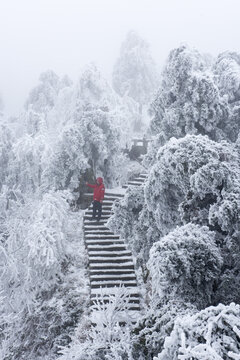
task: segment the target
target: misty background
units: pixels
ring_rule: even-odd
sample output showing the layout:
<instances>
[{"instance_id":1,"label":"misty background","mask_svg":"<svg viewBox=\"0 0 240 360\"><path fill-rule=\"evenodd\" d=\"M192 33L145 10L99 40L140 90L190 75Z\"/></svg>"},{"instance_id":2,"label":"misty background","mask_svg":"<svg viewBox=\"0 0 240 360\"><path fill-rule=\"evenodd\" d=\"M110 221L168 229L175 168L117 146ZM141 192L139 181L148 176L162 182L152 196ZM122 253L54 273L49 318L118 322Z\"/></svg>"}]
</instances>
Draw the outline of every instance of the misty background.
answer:
<instances>
[{"instance_id":1,"label":"misty background","mask_svg":"<svg viewBox=\"0 0 240 360\"><path fill-rule=\"evenodd\" d=\"M152 54L158 66L162 67L170 50L182 43L187 43L200 51L214 55L226 50L239 51L239 10L240 6L238 0L203 0L199 1L189 0L130 0L113 1L109 0L20 0L0 0L0 33L1 55L0 78L0 93L3 100L6 115L17 115L21 110L29 92L38 82L39 75L44 71L50 69L56 72L60 76L67 74L75 81L78 77L83 66L90 62L95 62L106 78L110 79L114 63L118 56L121 44L129 30L134 30L150 43Z\"/></svg>"}]
</instances>

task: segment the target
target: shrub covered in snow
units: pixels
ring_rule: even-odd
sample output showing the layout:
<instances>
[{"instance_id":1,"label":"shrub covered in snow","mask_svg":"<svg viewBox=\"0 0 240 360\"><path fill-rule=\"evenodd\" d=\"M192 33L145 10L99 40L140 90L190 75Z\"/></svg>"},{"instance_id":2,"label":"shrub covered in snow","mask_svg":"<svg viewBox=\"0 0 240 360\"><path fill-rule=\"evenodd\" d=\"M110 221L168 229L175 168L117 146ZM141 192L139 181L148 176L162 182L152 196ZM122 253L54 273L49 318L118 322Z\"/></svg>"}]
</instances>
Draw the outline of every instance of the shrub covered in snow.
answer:
<instances>
[{"instance_id":1,"label":"shrub covered in snow","mask_svg":"<svg viewBox=\"0 0 240 360\"><path fill-rule=\"evenodd\" d=\"M175 319L179 316L183 316L187 314L192 314L197 311L194 305L178 299L165 299L167 298L161 300L157 303L153 300L146 310L143 317L136 324L132 332L132 351L134 360L152 360L162 349L166 337L170 335L173 328Z\"/></svg>"},{"instance_id":2,"label":"shrub covered in snow","mask_svg":"<svg viewBox=\"0 0 240 360\"><path fill-rule=\"evenodd\" d=\"M220 274L221 268L223 262L220 251L217 246L214 239L215 234L206 227L198 226L191 223L181 227L178 227L167 235L154 244L150 251L150 255L148 265L150 272L152 286L153 296L160 298L164 296L179 296L186 301L197 305L203 307L211 303L213 292L213 287Z\"/></svg>"},{"instance_id":3,"label":"shrub covered in snow","mask_svg":"<svg viewBox=\"0 0 240 360\"><path fill-rule=\"evenodd\" d=\"M133 360L131 353L131 346L130 333L132 316L129 310L129 306L128 302L129 296L128 290L124 287L120 287L115 290L114 295L109 295L108 298L109 302L104 304L105 297L102 293L95 304L95 310L92 311L90 318L82 321L76 331L70 346L62 349L61 352L63 355L59 357L59 360L114 360L119 360L126 359ZM124 325L120 325L120 321L125 323Z\"/></svg>"},{"instance_id":4,"label":"shrub covered in snow","mask_svg":"<svg viewBox=\"0 0 240 360\"><path fill-rule=\"evenodd\" d=\"M240 306L233 303L227 306L220 304L215 307L212 306L205 309L194 315L187 315L182 318L178 318L175 322L174 328L169 337L167 337L164 344L164 348L158 356L153 359L156 360L176 360L180 359L189 360L193 359L200 360L216 360L221 359L232 360L232 359L236 360L240 359Z\"/></svg>"}]
</instances>

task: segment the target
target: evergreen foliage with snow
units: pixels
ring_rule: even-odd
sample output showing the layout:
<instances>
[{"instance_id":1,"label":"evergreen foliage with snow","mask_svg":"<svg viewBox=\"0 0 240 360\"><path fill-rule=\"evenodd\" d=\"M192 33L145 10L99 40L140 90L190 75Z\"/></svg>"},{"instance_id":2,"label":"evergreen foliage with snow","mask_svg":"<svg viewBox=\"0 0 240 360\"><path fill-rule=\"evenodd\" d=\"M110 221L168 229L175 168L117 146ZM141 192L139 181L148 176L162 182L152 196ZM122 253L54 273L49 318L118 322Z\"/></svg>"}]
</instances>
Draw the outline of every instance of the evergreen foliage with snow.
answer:
<instances>
[{"instance_id":1,"label":"evergreen foliage with snow","mask_svg":"<svg viewBox=\"0 0 240 360\"><path fill-rule=\"evenodd\" d=\"M130 346L131 342L130 339L131 315L129 311L128 299L129 295L128 290L124 287L120 287L114 290L116 290L114 295L110 295L108 299L108 303L104 304L104 296L100 295L95 305L95 310L92 311L91 318L93 321L92 325L88 319L81 322L74 335L70 347L63 348L59 360L102 360L106 359L111 360L117 360L126 359L133 360ZM119 320L125 323L120 325Z\"/></svg>"},{"instance_id":2,"label":"evergreen foliage with snow","mask_svg":"<svg viewBox=\"0 0 240 360\"><path fill-rule=\"evenodd\" d=\"M157 356L162 349L166 337L170 335L173 329L175 320L177 317L181 317L187 314L189 315L198 312L195 306L180 299L168 298L169 299L164 298L159 303L159 298L156 303L156 299L152 299L143 315L133 329L132 340L132 352L134 360L152 360L153 356Z\"/></svg>"},{"instance_id":3,"label":"evergreen foliage with snow","mask_svg":"<svg viewBox=\"0 0 240 360\"><path fill-rule=\"evenodd\" d=\"M175 322L173 330L168 338L167 336L164 344L164 348L158 356L153 359L156 360L175 360L179 359L214 360L218 360L222 359L231 360L236 360L240 359L240 344L239 340L240 332L240 306L233 303L227 306L220 304L215 307L212 306L205 309L194 315L187 315L182 318L178 318Z\"/></svg>"},{"instance_id":4,"label":"evergreen foliage with snow","mask_svg":"<svg viewBox=\"0 0 240 360\"><path fill-rule=\"evenodd\" d=\"M222 96L218 87L214 79L214 75L205 59L199 52L184 45L171 51L164 70L162 74L162 82L157 94L151 106L151 113L153 117L151 127L155 134L161 134L165 143L173 136L177 138L183 137L187 134L195 134L208 135L211 139L216 140L225 139L227 135L224 130L229 118L229 108L226 99Z\"/></svg>"},{"instance_id":5,"label":"evergreen foliage with snow","mask_svg":"<svg viewBox=\"0 0 240 360\"><path fill-rule=\"evenodd\" d=\"M165 296L174 298L179 297L202 308L212 303L213 292L213 288L217 281L220 274L223 262L220 250L215 243L215 234L206 227L195 225L190 223L181 227L178 227L153 245L151 249L148 265L152 282L152 288L153 296L161 298Z\"/></svg>"}]
</instances>

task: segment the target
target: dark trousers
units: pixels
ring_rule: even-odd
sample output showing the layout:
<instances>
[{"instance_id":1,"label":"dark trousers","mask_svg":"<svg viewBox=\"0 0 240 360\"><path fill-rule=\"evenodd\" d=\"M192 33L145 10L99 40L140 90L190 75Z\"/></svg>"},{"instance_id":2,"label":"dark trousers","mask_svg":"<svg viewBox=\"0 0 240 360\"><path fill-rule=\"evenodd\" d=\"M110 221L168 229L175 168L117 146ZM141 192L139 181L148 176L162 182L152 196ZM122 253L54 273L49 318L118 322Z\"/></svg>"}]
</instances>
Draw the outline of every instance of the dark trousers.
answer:
<instances>
[{"instance_id":1,"label":"dark trousers","mask_svg":"<svg viewBox=\"0 0 240 360\"><path fill-rule=\"evenodd\" d=\"M102 213L102 203L98 201L94 200L93 203L93 218L95 218L96 216L96 212L97 214L98 221L99 220L100 220Z\"/></svg>"}]
</instances>

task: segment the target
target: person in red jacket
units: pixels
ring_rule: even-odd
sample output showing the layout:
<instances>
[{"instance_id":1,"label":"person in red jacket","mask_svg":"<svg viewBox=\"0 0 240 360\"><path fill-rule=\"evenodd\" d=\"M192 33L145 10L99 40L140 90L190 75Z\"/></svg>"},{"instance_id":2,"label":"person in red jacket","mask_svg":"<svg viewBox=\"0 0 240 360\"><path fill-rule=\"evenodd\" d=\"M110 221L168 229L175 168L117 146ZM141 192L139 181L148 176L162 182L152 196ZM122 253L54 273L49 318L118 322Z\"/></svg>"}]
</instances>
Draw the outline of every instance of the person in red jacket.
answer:
<instances>
[{"instance_id":1,"label":"person in red jacket","mask_svg":"<svg viewBox=\"0 0 240 360\"><path fill-rule=\"evenodd\" d=\"M102 212L102 203L104 198L105 190L105 186L104 186L102 177L98 177L96 180L96 184L94 185L87 183L85 184L88 186L94 189L93 198L93 212L92 219L95 219L96 217L96 212L97 214L97 218L98 222L101 218Z\"/></svg>"}]
</instances>

